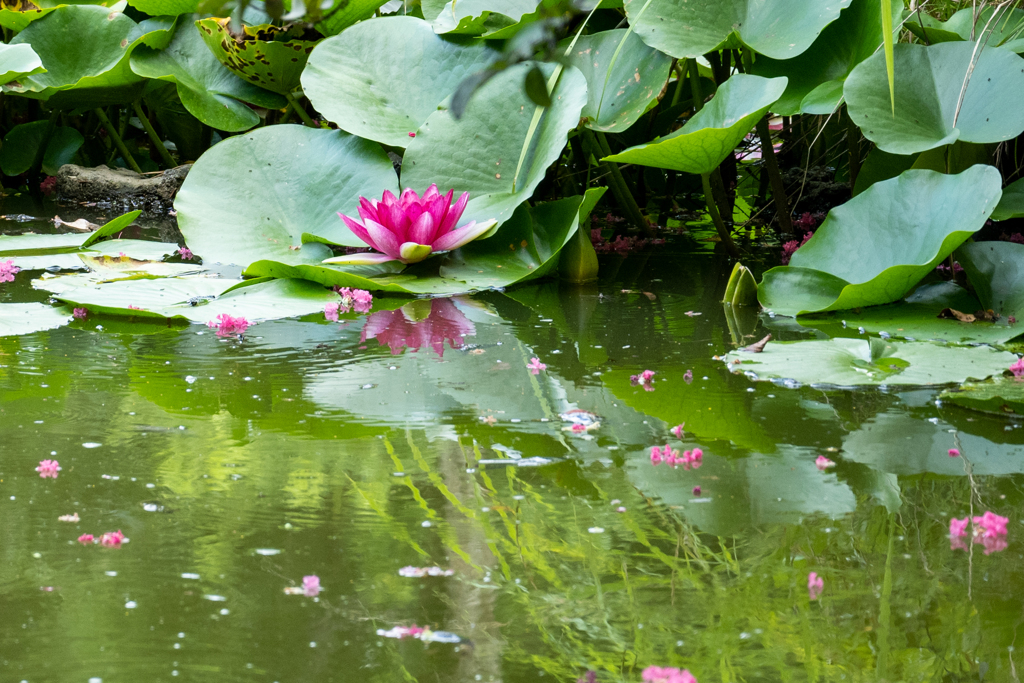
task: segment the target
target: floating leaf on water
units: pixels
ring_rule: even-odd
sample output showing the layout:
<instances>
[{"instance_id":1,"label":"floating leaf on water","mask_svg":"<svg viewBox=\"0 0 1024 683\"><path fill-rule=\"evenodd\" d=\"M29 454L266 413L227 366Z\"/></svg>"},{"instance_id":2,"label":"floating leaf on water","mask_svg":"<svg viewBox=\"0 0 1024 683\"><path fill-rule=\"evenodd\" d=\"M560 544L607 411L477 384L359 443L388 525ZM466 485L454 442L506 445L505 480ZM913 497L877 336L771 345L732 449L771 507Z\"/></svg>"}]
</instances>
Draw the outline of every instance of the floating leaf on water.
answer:
<instances>
[{"instance_id":1,"label":"floating leaf on water","mask_svg":"<svg viewBox=\"0 0 1024 683\"><path fill-rule=\"evenodd\" d=\"M980 411L1003 415L1024 415L1024 380L1008 377L1000 377L987 382L967 383L957 388L945 391L938 397L941 401Z\"/></svg>"},{"instance_id":2,"label":"floating leaf on water","mask_svg":"<svg viewBox=\"0 0 1024 683\"><path fill-rule=\"evenodd\" d=\"M824 341L815 340L792 342L780 342L768 345L762 353L754 355L731 352L723 358L731 372L746 372L759 380L788 379L799 383L844 386L873 385L923 385L946 384L999 375L1016 360L1016 355L986 347L957 347L924 342L886 342L880 339L840 339Z\"/></svg>"},{"instance_id":3,"label":"floating leaf on water","mask_svg":"<svg viewBox=\"0 0 1024 683\"><path fill-rule=\"evenodd\" d=\"M1 303L0 308L0 337L28 334L56 328L66 324L72 320L72 316L64 309L38 303Z\"/></svg>"}]
</instances>

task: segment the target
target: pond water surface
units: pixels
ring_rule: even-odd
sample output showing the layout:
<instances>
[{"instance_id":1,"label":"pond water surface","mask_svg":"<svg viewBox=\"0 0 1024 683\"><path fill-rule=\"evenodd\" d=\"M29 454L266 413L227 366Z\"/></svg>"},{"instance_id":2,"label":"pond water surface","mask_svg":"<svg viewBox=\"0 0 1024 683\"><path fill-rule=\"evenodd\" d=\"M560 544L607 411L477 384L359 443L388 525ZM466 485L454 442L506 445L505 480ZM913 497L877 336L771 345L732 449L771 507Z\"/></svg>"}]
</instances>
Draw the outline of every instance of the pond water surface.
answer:
<instances>
[{"instance_id":1,"label":"pond water surface","mask_svg":"<svg viewBox=\"0 0 1024 683\"><path fill-rule=\"evenodd\" d=\"M731 264L685 234L647 253L602 257L606 279L585 288L549 282L509 291L406 305L379 298L373 314L330 323L322 315L256 324L241 339L220 339L202 326L170 327L99 317L47 332L0 339L0 681L54 682L575 681L593 669L597 681L638 681L651 665L687 668L701 681L1015 681L1022 603L1024 431L1009 417L983 415L937 402L938 389L849 390L755 382L713 358L772 331L785 340L821 334L719 304ZM987 554L982 544L951 549L949 519L989 510L1009 518L1008 548ZM651 464L650 448L703 451L699 469ZM45 301L25 271L0 291L1 301ZM120 530L129 540L118 549L77 543L78 536ZM63 467L56 478L41 478L34 468L51 457ZM402 576L405 567L439 568L450 576ZM807 589L811 571L823 579L823 591L813 602ZM302 595L303 576L319 576L321 593ZM649 388L629 380L647 368L656 372ZM430 629L416 637L396 627ZM821 471L819 455L837 463ZM682 440L669 431L685 422Z\"/></svg>"}]
</instances>

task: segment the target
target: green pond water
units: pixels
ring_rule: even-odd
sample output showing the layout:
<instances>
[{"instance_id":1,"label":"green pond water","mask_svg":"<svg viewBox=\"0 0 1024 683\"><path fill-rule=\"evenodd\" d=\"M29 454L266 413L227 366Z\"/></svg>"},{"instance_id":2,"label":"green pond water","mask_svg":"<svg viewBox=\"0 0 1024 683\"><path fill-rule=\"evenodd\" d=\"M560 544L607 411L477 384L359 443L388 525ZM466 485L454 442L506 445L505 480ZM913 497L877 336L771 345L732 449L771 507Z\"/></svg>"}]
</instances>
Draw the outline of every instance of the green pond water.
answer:
<instances>
[{"instance_id":1,"label":"green pond water","mask_svg":"<svg viewBox=\"0 0 1024 683\"><path fill-rule=\"evenodd\" d=\"M334 323L320 315L257 324L240 340L219 338L203 326L172 327L96 317L51 331L0 340L0 682L314 681L573 681L594 669L598 681L638 681L648 665L687 668L701 681L1016 681L1018 634L1024 621L1021 514L1024 431L1010 417L992 416L937 402L939 388L849 390L754 381L713 358L771 332L786 340L823 334L744 310L728 313L719 302L731 265L685 234L645 253L602 257L605 280L580 288L551 282L502 292L396 307L379 298L376 313ZM1006 550L951 550L948 519L986 510L1010 517ZM705 453L699 470L651 465L650 447L664 444ZM0 290L0 302L45 301L25 271ZM78 544L78 536L121 530L131 540L118 549ZM589 410L600 423L576 432L562 414ZM412 625L432 629L428 641L379 635ZM315 598L285 592L317 574L324 590ZM416 578L399 575L404 566L439 567L453 575ZM63 467L56 479L39 478L36 464L52 456ZM629 381L646 368L656 371L651 392ZM808 573L825 581L820 599L809 600ZM821 454L838 463L823 472L814 465ZM548 367L535 375L526 367L535 356ZM685 421L682 441L668 430Z\"/></svg>"}]
</instances>

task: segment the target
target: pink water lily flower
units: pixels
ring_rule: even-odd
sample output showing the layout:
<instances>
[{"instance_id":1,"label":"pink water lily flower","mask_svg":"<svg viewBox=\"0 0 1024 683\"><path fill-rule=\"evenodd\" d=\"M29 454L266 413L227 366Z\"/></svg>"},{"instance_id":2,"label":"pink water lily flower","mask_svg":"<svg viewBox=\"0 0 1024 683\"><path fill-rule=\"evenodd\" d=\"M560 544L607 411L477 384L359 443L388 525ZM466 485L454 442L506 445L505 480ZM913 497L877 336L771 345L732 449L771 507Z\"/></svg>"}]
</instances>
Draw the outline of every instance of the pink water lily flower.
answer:
<instances>
[{"instance_id":1,"label":"pink water lily flower","mask_svg":"<svg viewBox=\"0 0 1024 683\"><path fill-rule=\"evenodd\" d=\"M452 205L454 190L450 190L446 195L441 195L433 183L421 196L409 188L404 189L398 199L387 189L379 202L360 197L358 212L362 222L340 213L338 214L353 234L379 253L358 253L327 259L323 263L346 264L379 264L391 261L399 261L407 264L422 261L434 253L457 249L490 231L497 223L493 219L479 223L472 221L456 228L456 224L464 212L469 196L467 191Z\"/></svg>"},{"instance_id":2,"label":"pink water lily flower","mask_svg":"<svg viewBox=\"0 0 1024 683\"><path fill-rule=\"evenodd\" d=\"M817 600L823 590L823 579L814 572L810 572L808 579L808 587L809 599L813 601Z\"/></svg>"},{"instance_id":3,"label":"pink water lily flower","mask_svg":"<svg viewBox=\"0 0 1024 683\"><path fill-rule=\"evenodd\" d=\"M58 472L62 469L56 460L47 459L40 462L38 466L35 469L41 478L58 478Z\"/></svg>"},{"instance_id":4,"label":"pink water lily flower","mask_svg":"<svg viewBox=\"0 0 1024 683\"><path fill-rule=\"evenodd\" d=\"M15 278L15 274L19 272L19 268L15 266L13 260L9 260L0 262L0 283L5 282L12 282Z\"/></svg>"}]
</instances>

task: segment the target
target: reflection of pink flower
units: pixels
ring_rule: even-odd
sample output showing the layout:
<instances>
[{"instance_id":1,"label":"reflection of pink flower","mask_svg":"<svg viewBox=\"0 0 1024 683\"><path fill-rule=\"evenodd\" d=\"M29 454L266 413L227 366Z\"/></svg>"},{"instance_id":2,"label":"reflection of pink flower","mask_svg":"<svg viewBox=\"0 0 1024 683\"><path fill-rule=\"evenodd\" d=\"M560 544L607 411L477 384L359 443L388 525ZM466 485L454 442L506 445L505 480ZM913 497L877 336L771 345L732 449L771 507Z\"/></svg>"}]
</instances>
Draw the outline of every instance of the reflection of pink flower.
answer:
<instances>
[{"instance_id":1,"label":"reflection of pink flower","mask_svg":"<svg viewBox=\"0 0 1024 683\"><path fill-rule=\"evenodd\" d=\"M85 308L73 308L73 318L80 320L85 320L88 316L88 310Z\"/></svg>"},{"instance_id":2,"label":"reflection of pink flower","mask_svg":"<svg viewBox=\"0 0 1024 683\"><path fill-rule=\"evenodd\" d=\"M964 519L951 518L949 524L949 534L951 538L959 538L967 535L967 528L970 521L966 516Z\"/></svg>"},{"instance_id":3,"label":"reflection of pink flower","mask_svg":"<svg viewBox=\"0 0 1024 683\"><path fill-rule=\"evenodd\" d=\"M339 294L342 300L340 306L340 313L347 313L353 308L358 313L368 313L372 305L373 297L371 293L365 290L348 288L349 287L335 287L334 291Z\"/></svg>"},{"instance_id":4,"label":"reflection of pink flower","mask_svg":"<svg viewBox=\"0 0 1024 683\"><path fill-rule=\"evenodd\" d=\"M809 599L812 601L817 600L820 595L823 591L823 579L814 572L810 572L808 579L808 587Z\"/></svg>"},{"instance_id":5,"label":"reflection of pink flower","mask_svg":"<svg viewBox=\"0 0 1024 683\"><path fill-rule=\"evenodd\" d=\"M986 537L1006 536L1007 531L1008 518L995 514L990 511L986 511L982 516L973 518L972 520L976 528L980 529L980 533ZM978 535L977 529L974 533Z\"/></svg>"},{"instance_id":6,"label":"reflection of pink flower","mask_svg":"<svg viewBox=\"0 0 1024 683\"><path fill-rule=\"evenodd\" d=\"M697 683L697 681L688 670L683 670L673 667L663 667L651 666L644 669L642 673L642 680L645 683Z\"/></svg>"},{"instance_id":7,"label":"reflection of pink flower","mask_svg":"<svg viewBox=\"0 0 1024 683\"><path fill-rule=\"evenodd\" d=\"M475 335L475 326L455 305L450 299L432 299L430 303L430 312L426 317L418 320L413 318L416 309L410 308L407 315L406 310L408 306L392 311L379 311L370 315L363 328L361 342L376 338L380 344L389 346L393 354L399 354L405 347L415 351L425 346L432 348L438 355L443 357L444 345L446 340L452 348L461 348L464 342L464 337Z\"/></svg>"},{"instance_id":8,"label":"reflection of pink flower","mask_svg":"<svg viewBox=\"0 0 1024 683\"><path fill-rule=\"evenodd\" d=\"M693 374L691 369L688 369L684 374L683 378L684 382L688 384L692 383L693 379Z\"/></svg>"},{"instance_id":9,"label":"reflection of pink flower","mask_svg":"<svg viewBox=\"0 0 1024 683\"><path fill-rule=\"evenodd\" d=\"M541 371L546 369L546 364L540 362L538 358L533 357L527 367L533 375L537 375Z\"/></svg>"},{"instance_id":10,"label":"reflection of pink flower","mask_svg":"<svg viewBox=\"0 0 1024 683\"><path fill-rule=\"evenodd\" d=\"M307 597L314 597L318 595L321 590L319 577L315 575L303 576L303 594Z\"/></svg>"},{"instance_id":11,"label":"reflection of pink flower","mask_svg":"<svg viewBox=\"0 0 1024 683\"><path fill-rule=\"evenodd\" d=\"M21 270L15 266L13 260L8 260L0 262L0 283L5 282L11 282L15 279L14 276Z\"/></svg>"},{"instance_id":12,"label":"reflection of pink flower","mask_svg":"<svg viewBox=\"0 0 1024 683\"><path fill-rule=\"evenodd\" d=\"M337 322L339 318L339 309L341 304L336 302L332 302L325 305L324 313L327 320Z\"/></svg>"},{"instance_id":13,"label":"reflection of pink flower","mask_svg":"<svg viewBox=\"0 0 1024 683\"><path fill-rule=\"evenodd\" d=\"M434 253L457 249L489 231L496 222L492 220L477 224L476 220L455 228L466 207L469 195L465 193L453 204L454 189L441 196L436 185L431 185L421 196L407 187L397 199L390 191L385 191L380 202L360 197L358 211L362 223L339 213L345 224L354 235L379 253L359 253L327 259L328 263L377 264L393 261L412 263L422 261Z\"/></svg>"},{"instance_id":14,"label":"reflection of pink flower","mask_svg":"<svg viewBox=\"0 0 1024 683\"><path fill-rule=\"evenodd\" d=\"M241 316L235 317L225 314L221 314L217 316L216 321L208 321L207 326L217 330L216 335L220 337L226 337L244 334L251 323Z\"/></svg>"},{"instance_id":15,"label":"reflection of pink flower","mask_svg":"<svg viewBox=\"0 0 1024 683\"><path fill-rule=\"evenodd\" d=\"M658 465L662 463L664 459L663 459L660 447L656 446L651 448L651 453L650 458L653 465Z\"/></svg>"},{"instance_id":16,"label":"reflection of pink flower","mask_svg":"<svg viewBox=\"0 0 1024 683\"><path fill-rule=\"evenodd\" d=\"M116 548L120 548L126 537L124 535L120 530L113 532L109 532L102 535L99 542L103 547Z\"/></svg>"},{"instance_id":17,"label":"reflection of pink flower","mask_svg":"<svg viewBox=\"0 0 1024 683\"><path fill-rule=\"evenodd\" d=\"M84 545L94 543L94 536L91 534L83 534L76 540L80 543Z\"/></svg>"},{"instance_id":18,"label":"reflection of pink flower","mask_svg":"<svg viewBox=\"0 0 1024 683\"><path fill-rule=\"evenodd\" d=\"M1009 369L1013 374L1015 378L1019 378L1024 377L1024 358L1021 358L1011 365Z\"/></svg>"},{"instance_id":19,"label":"reflection of pink flower","mask_svg":"<svg viewBox=\"0 0 1024 683\"><path fill-rule=\"evenodd\" d=\"M61 468L58 461L49 459L41 461L35 470L38 472L41 478L52 478L56 479Z\"/></svg>"},{"instance_id":20,"label":"reflection of pink flower","mask_svg":"<svg viewBox=\"0 0 1024 683\"><path fill-rule=\"evenodd\" d=\"M824 471L832 467L837 466L835 462L823 456L818 456L815 461L815 465L820 471Z\"/></svg>"}]
</instances>

